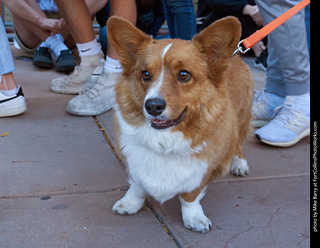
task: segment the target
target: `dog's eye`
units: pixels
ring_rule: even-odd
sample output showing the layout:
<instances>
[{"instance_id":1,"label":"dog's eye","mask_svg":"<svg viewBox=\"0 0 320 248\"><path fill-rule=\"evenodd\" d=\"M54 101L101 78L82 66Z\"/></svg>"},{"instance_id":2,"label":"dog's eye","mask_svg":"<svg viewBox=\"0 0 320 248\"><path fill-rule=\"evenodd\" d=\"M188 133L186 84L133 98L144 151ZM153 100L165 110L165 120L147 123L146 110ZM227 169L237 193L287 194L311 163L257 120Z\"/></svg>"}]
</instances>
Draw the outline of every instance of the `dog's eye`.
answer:
<instances>
[{"instance_id":1,"label":"dog's eye","mask_svg":"<svg viewBox=\"0 0 320 248\"><path fill-rule=\"evenodd\" d=\"M143 71L142 72L142 77L145 82L147 82L151 81L151 76L149 72L145 70Z\"/></svg>"},{"instance_id":2,"label":"dog's eye","mask_svg":"<svg viewBox=\"0 0 320 248\"><path fill-rule=\"evenodd\" d=\"M191 77L191 74L187 71L182 70L182 72L181 70L178 74L178 80L182 82L186 82L190 81Z\"/></svg>"}]
</instances>

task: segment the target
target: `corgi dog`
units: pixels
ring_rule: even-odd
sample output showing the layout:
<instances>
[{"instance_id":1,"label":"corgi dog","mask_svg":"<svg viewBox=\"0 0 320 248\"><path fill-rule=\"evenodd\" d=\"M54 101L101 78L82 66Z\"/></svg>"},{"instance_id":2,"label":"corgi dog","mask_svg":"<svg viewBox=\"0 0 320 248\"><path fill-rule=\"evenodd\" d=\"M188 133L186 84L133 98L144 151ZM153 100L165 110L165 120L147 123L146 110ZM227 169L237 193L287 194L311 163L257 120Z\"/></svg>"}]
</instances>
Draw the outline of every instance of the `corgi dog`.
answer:
<instances>
[{"instance_id":1,"label":"corgi dog","mask_svg":"<svg viewBox=\"0 0 320 248\"><path fill-rule=\"evenodd\" d=\"M248 173L249 168L242 152L242 144L248 133L250 123L253 94L253 79L248 66L237 56L231 57L240 39L241 29L239 21L232 16L217 21L197 35L190 41L177 39L155 40L138 29L124 19L112 16L107 23L108 41L117 52L124 72L115 87L114 125L116 130L117 148L128 167L130 187L123 198L116 202L112 209L115 214L135 214L143 207L147 194L162 203L178 195L180 200L183 223L187 229L205 233L211 228L212 222L205 216L200 202L210 181L227 173L230 169L233 174L243 176Z\"/></svg>"}]
</instances>

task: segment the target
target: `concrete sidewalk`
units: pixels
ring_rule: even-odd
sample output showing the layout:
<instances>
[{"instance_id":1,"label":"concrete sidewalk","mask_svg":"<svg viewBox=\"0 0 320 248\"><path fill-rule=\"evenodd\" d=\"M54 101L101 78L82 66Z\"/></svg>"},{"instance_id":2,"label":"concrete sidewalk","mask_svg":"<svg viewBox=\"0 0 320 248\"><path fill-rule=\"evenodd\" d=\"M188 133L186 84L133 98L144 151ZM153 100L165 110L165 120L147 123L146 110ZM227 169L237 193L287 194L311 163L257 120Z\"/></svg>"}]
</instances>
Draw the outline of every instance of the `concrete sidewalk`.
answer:
<instances>
[{"instance_id":1,"label":"concrete sidewalk","mask_svg":"<svg viewBox=\"0 0 320 248\"><path fill-rule=\"evenodd\" d=\"M161 205L150 198L140 212L133 216L114 216L111 209L116 200L120 199L128 188L126 171L112 150L109 143L114 141L111 111L97 117L76 117L65 112L68 101L74 96L54 94L50 90L51 79L64 75L51 70L42 70L34 67L31 62L15 59L16 71L14 75L17 83L22 85L26 98L28 111L20 116L0 119L0 134L10 133L0 139L0 248L71 248L168 247L261 248L310 247L309 182L310 144L309 136L292 148L278 148L266 146L251 138L246 141L244 151L250 167L250 175L244 178L238 178L230 175L211 183L202 202L205 213L213 221L213 229L206 234L194 233L184 228L181 217L179 200L175 198ZM256 83L256 88L263 88L265 80L264 72L252 68ZM13 56L25 55L22 51L12 48ZM254 59L246 57L245 61L252 67Z\"/></svg>"}]
</instances>

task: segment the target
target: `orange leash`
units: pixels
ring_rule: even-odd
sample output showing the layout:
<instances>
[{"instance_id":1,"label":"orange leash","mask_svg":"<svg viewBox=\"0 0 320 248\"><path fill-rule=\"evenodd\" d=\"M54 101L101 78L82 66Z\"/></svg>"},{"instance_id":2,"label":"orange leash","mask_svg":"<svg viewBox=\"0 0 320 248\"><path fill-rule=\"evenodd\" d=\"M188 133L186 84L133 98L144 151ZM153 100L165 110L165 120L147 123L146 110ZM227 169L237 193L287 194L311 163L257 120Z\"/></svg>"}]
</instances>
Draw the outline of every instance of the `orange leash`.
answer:
<instances>
[{"instance_id":1,"label":"orange leash","mask_svg":"<svg viewBox=\"0 0 320 248\"><path fill-rule=\"evenodd\" d=\"M238 53L239 53L243 54L250 50L254 45L278 27L290 18L309 4L311 0L302 0L302 1L281 15L265 26L261 29L257 31L247 38L240 41L237 48L232 55L236 55Z\"/></svg>"}]
</instances>

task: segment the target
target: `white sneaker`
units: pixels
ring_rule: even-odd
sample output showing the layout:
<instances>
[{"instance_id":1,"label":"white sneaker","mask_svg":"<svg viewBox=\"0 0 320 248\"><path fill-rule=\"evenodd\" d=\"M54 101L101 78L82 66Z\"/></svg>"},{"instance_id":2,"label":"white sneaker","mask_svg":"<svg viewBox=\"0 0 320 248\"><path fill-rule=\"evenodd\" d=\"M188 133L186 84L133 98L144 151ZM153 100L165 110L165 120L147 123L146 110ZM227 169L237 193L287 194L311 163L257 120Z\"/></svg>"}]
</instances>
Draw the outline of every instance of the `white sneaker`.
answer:
<instances>
[{"instance_id":1,"label":"white sneaker","mask_svg":"<svg viewBox=\"0 0 320 248\"><path fill-rule=\"evenodd\" d=\"M120 77L122 73L114 73L103 71L101 75L93 87L84 94L79 95L75 97L68 103L67 108L67 112L75 115L86 116L93 116L101 114L113 108L115 101L115 96L114 87Z\"/></svg>"},{"instance_id":2,"label":"white sneaker","mask_svg":"<svg viewBox=\"0 0 320 248\"><path fill-rule=\"evenodd\" d=\"M273 118L274 116L274 110L284 102L284 98L278 96L273 94L267 93L263 90L262 91L254 89L254 96L252 109L251 114L252 112L251 125L254 127L262 127L269 123ZM266 94L268 94L268 98L267 96Z\"/></svg>"},{"instance_id":3,"label":"white sneaker","mask_svg":"<svg viewBox=\"0 0 320 248\"><path fill-rule=\"evenodd\" d=\"M4 95L0 90L0 117L6 117L18 115L26 111L28 109L27 108L23 92L21 86L19 85L17 89L17 93L12 96L8 96Z\"/></svg>"},{"instance_id":4,"label":"white sneaker","mask_svg":"<svg viewBox=\"0 0 320 248\"><path fill-rule=\"evenodd\" d=\"M310 114L308 108L305 112L303 108L297 108L294 104L294 97L287 96L284 105L280 107L277 111L275 118L270 121L267 125L255 131L255 135L260 141L269 145L281 147L288 147L293 145L299 142L303 138L310 135Z\"/></svg>"},{"instance_id":5,"label":"white sneaker","mask_svg":"<svg viewBox=\"0 0 320 248\"><path fill-rule=\"evenodd\" d=\"M100 52L99 54L89 56L85 56L81 57L81 61L80 66L76 66L73 72L69 75L63 78L57 78L52 80L51 85L51 90L56 93L65 94L77 94L81 92L85 91L91 88L94 84L96 79L91 80L92 74L98 66L103 68L104 62L103 56Z\"/></svg>"}]
</instances>

